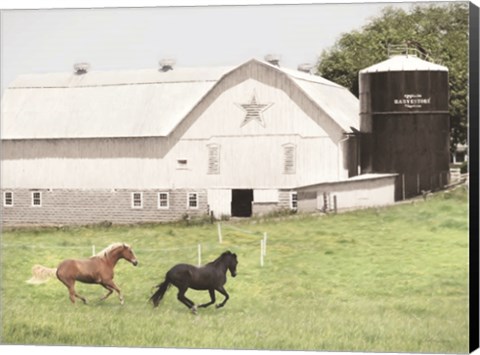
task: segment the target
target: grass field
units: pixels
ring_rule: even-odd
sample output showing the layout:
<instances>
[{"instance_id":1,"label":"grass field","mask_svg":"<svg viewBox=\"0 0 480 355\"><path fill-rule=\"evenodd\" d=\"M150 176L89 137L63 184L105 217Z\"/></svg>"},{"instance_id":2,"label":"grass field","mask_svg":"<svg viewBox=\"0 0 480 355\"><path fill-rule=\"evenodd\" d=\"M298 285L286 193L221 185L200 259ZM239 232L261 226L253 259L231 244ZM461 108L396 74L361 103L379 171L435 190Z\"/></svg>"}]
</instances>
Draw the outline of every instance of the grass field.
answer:
<instances>
[{"instance_id":1,"label":"grass field","mask_svg":"<svg viewBox=\"0 0 480 355\"><path fill-rule=\"evenodd\" d=\"M228 222L237 229L223 227L223 244L218 244L217 225L188 226L181 224L117 227L92 227L10 230L2 234L1 337L2 344L95 345L200 348L405 352L467 353L468 349L468 206L466 190L462 187L452 192L437 194L428 200L380 209L371 209L326 216L292 216L279 219L251 220ZM202 245L202 261L211 261L228 248L239 256L238 277L228 279L226 286L231 298L223 309L200 309L196 316L176 300L176 290L171 288L158 308L154 310L147 301L154 285L160 282L169 268L179 262L197 263L197 243ZM125 305L121 306L114 295L104 302L97 301L106 292L100 286L77 284L77 290L89 300L89 304L71 304L65 287L55 279L37 286L27 284L33 263L53 267L66 258L91 256L93 244L98 250L116 241L131 243L140 263L136 268L123 260L117 265L115 280L125 295ZM260 242L262 232L269 234L264 268L259 264ZM190 291L186 295L197 303L209 301L208 292ZM238 229L260 233L256 235L246 234Z\"/></svg>"}]
</instances>

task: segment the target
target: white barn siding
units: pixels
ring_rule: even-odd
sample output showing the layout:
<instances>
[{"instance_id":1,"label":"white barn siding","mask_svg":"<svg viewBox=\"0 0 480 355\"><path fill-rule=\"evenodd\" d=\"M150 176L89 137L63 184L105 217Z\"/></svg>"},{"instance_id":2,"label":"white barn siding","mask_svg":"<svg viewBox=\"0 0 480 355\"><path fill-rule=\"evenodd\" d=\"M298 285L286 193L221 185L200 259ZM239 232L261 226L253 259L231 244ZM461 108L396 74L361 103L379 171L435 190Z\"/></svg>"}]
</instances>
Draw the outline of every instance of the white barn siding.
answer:
<instances>
[{"instance_id":1,"label":"white barn siding","mask_svg":"<svg viewBox=\"0 0 480 355\"><path fill-rule=\"evenodd\" d=\"M238 137L213 140L220 145L220 174L208 174L208 144L213 141L180 141L167 154L164 159L156 158L123 157L115 158L74 158L48 157L36 159L6 159L2 161L2 187L7 188L79 188L83 189L104 188L147 188L167 187L172 188L195 187L262 188L272 187L283 188L314 183L320 181L330 181L338 178L338 170L335 148L327 138L309 139L303 140L297 137L272 137L268 139L261 137ZM282 145L291 142L297 145L295 174L283 174L284 159ZM178 168L177 160L187 160L187 165L185 169ZM76 148L73 140L70 149Z\"/></svg>"}]
</instances>

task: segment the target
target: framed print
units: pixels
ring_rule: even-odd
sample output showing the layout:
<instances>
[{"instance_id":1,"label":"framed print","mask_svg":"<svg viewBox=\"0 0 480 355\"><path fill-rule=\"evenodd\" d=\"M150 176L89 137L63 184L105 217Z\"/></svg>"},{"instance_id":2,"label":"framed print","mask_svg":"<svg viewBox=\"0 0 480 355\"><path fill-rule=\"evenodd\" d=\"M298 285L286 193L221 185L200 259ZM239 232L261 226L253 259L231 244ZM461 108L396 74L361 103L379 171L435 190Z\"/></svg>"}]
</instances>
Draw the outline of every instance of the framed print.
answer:
<instances>
[{"instance_id":1,"label":"framed print","mask_svg":"<svg viewBox=\"0 0 480 355\"><path fill-rule=\"evenodd\" d=\"M149 3L18 5L1 8L1 122L0 126L1 254L1 349L16 351L21 347L35 351L194 352L283 352L470 353L478 349L478 110L479 9L468 1L386 2L161 2Z\"/></svg>"}]
</instances>

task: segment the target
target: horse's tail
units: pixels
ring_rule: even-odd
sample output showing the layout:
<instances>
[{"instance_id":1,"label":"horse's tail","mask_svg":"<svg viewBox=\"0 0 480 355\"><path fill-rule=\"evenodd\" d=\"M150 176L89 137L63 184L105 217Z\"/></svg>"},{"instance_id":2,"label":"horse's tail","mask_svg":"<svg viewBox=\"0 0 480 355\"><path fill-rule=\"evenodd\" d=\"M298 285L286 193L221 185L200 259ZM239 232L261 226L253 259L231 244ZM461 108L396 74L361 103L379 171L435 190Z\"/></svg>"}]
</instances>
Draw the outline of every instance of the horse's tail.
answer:
<instances>
[{"instance_id":1,"label":"horse's tail","mask_svg":"<svg viewBox=\"0 0 480 355\"><path fill-rule=\"evenodd\" d=\"M171 285L170 281L167 276L164 282L161 283L156 286L159 289L148 299L152 302L154 307L157 307L162 299L165 293L170 286Z\"/></svg>"},{"instance_id":2,"label":"horse's tail","mask_svg":"<svg viewBox=\"0 0 480 355\"><path fill-rule=\"evenodd\" d=\"M50 279L56 276L56 268L48 268L37 264L32 267L32 276L29 280L25 281L30 284L41 284L46 282Z\"/></svg>"}]
</instances>

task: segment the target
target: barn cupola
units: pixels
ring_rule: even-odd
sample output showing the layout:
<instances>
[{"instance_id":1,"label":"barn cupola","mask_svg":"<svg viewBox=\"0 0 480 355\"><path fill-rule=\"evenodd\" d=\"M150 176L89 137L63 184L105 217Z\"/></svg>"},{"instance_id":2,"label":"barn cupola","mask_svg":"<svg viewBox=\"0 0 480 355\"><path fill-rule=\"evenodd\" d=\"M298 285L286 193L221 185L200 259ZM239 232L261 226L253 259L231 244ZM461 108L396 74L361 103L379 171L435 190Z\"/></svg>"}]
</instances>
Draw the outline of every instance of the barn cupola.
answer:
<instances>
[{"instance_id":1,"label":"barn cupola","mask_svg":"<svg viewBox=\"0 0 480 355\"><path fill-rule=\"evenodd\" d=\"M90 64L88 63L82 62L84 63L75 63L74 66L74 74L79 75L87 74L90 69Z\"/></svg>"},{"instance_id":2,"label":"barn cupola","mask_svg":"<svg viewBox=\"0 0 480 355\"><path fill-rule=\"evenodd\" d=\"M264 60L272 65L280 67L280 56L275 54L269 54L265 56Z\"/></svg>"},{"instance_id":3,"label":"barn cupola","mask_svg":"<svg viewBox=\"0 0 480 355\"><path fill-rule=\"evenodd\" d=\"M165 58L159 61L159 70L163 72L167 72L168 71L173 70L175 64L175 60L170 58Z\"/></svg>"}]
</instances>

